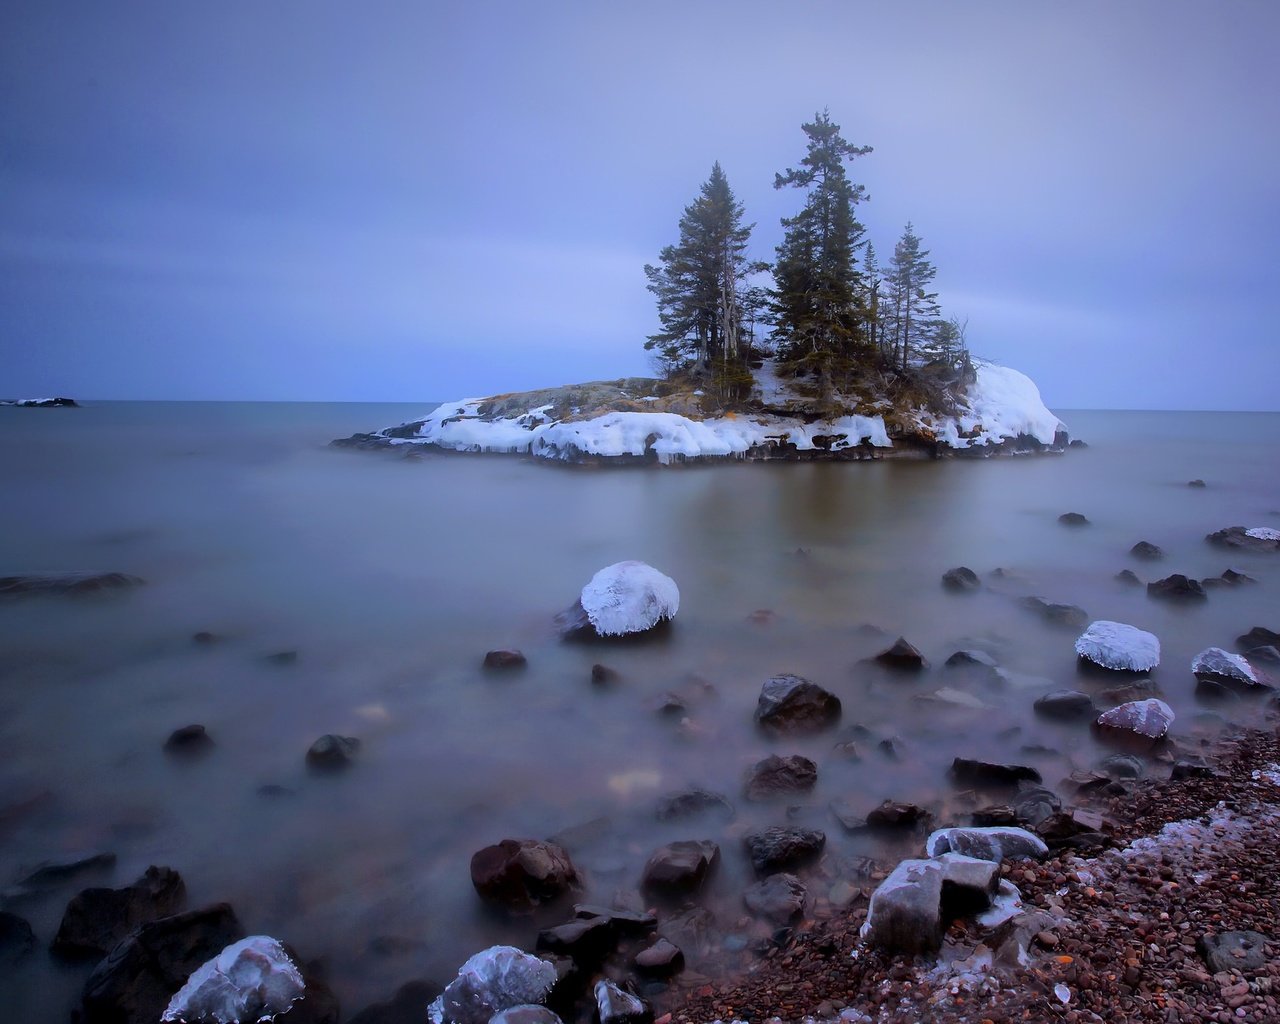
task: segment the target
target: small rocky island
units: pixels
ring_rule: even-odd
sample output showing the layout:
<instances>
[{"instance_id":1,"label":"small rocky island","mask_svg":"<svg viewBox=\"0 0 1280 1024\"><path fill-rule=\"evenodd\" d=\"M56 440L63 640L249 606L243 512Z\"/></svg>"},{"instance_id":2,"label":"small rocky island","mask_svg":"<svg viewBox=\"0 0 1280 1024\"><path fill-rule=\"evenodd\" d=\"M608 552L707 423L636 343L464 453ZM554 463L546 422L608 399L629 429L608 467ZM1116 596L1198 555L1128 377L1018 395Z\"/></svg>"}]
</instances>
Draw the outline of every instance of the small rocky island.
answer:
<instances>
[{"instance_id":1,"label":"small rocky island","mask_svg":"<svg viewBox=\"0 0 1280 1024\"><path fill-rule=\"evenodd\" d=\"M785 372L775 359L754 360L746 398L728 401L693 379L630 378L445 402L423 418L333 442L344 447L528 455L553 462L576 464L663 464L723 460L850 460L1060 452L1068 446L1067 430L1043 403L1034 381L1014 369L974 360L964 370L933 378L932 387L894 396L869 384L834 396L817 377Z\"/></svg>"}]
</instances>

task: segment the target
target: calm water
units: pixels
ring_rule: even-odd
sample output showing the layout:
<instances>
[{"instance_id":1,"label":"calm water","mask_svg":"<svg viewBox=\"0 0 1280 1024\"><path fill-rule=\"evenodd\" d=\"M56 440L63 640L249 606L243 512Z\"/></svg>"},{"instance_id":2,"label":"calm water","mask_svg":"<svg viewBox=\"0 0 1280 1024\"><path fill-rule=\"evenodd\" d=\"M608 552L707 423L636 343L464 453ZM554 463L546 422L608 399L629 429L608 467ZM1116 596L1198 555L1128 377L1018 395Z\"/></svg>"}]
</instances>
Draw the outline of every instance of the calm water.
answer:
<instances>
[{"instance_id":1,"label":"calm water","mask_svg":"<svg viewBox=\"0 0 1280 1024\"><path fill-rule=\"evenodd\" d=\"M122 570L149 581L134 593L99 600L7 602L0 613L0 887L38 861L112 849L120 858L109 884L127 884L150 863L173 865L186 878L192 905L228 899L248 929L291 940L306 957L325 956L347 1013L422 975L445 981L468 954L497 940L531 944L537 923L503 924L480 912L467 875L471 853L506 836L545 836L605 816L610 826L573 851L601 902L634 889L648 852L669 838L718 838L726 855L709 902L732 928L746 876L738 843L748 825L780 823L784 810L740 801L742 771L769 752L804 753L819 761L819 786L797 817L827 830L834 871L845 855L893 853L843 833L826 808L837 797L868 810L886 797L928 803L944 816L955 805L945 770L956 754L1035 763L1050 785L1103 756L1086 730L1032 718L1032 700L1054 686L1102 687L1077 675L1070 631L1051 628L1015 601L1032 593L1157 632L1165 648L1157 679L1189 743L1212 728L1193 696L1190 657L1257 624L1280 629L1280 557L1230 554L1204 544L1204 533L1228 525L1280 525L1278 414L1063 413L1070 429L1092 446L1062 457L924 463L732 465L668 470L570 471L504 458L433 457L418 462L326 448L328 439L421 415L425 406L104 403L77 410L0 410L0 574L39 570ZM561 645L548 623L600 566L640 557L676 578L683 598L676 628L660 643L617 647ZM841 761L830 749L840 734L771 742L752 728L759 685L777 671L800 672L844 700L844 727L863 726L861 761ZM64 1021L86 970L59 967L39 954L21 974L0 979L18 1020ZM1112 580L1127 565L1146 579L1176 571L1206 577L1233 565L1259 577L1258 585L1214 592L1200 608L1169 607ZM729 793L740 812L731 824L658 826L651 813L657 795L694 784ZM362 737L360 763L342 778L309 778L302 753L326 731ZM859 662L902 633L935 664L919 680L892 679ZM955 648L983 646L1013 675L1000 691L957 676L941 664ZM171 729L200 721L218 741L214 754L195 764L173 764L160 750ZM939 574L963 563L983 576L999 565L1014 574L969 597L944 593ZM19 908L47 944L75 886ZM480 657L499 645L523 648L530 668L518 677L485 677ZM970 689L991 711L946 710L915 698L947 685ZM667 689L689 699L688 725L653 711ZM1132 562L1127 548L1145 538L1168 552L1155 566ZM617 668L621 681L602 690L589 682L594 661ZM875 747L887 735L901 739L903 757L889 761ZM1070 531L1055 520L1074 509L1094 525ZM296 649L296 665L270 666L264 655ZM190 642L201 629L227 638L211 648ZM271 800L256 793L266 783L297 791Z\"/></svg>"}]
</instances>

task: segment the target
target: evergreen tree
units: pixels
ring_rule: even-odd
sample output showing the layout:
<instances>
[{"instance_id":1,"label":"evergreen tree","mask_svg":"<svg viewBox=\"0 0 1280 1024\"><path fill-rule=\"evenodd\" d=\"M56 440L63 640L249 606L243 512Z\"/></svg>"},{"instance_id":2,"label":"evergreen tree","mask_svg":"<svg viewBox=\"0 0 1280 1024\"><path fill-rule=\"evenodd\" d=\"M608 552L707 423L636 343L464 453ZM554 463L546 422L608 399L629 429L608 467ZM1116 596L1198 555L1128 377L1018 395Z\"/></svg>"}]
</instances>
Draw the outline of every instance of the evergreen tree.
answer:
<instances>
[{"instance_id":1,"label":"evergreen tree","mask_svg":"<svg viewBox=\"0 0 1280 1024\"><path fill-rule=\"evenodd\" d=\"M914 232L912 224L908 222L901 238L896 245L887 276L886 315L893 364L904 371L909 367L912 354L926 355L940 322L937 295L925 290L936 275L936 269L928 259L929 251L921 248L921 240Z\"/></svg>"},{"instance_id":2,"label":"evergreen tree","mask_svg":"<svg viewBox=\"0 0 1280 1024\"><path fill-rule=\"evenodd\" d=\"M863 289L863 304L865 316L868 347L884 356L883 315L881 305L883 281L873 244L868 242L865 250L862 275Z\"/></svg>"},{"instance_id":3,"label":"evergreen tree","mask_svg":"<svg viewBox=\"0 0 1280 1024\"><path fill-rule=\"evenodd\" d=\"M661 331L649 337L644 348L657 351L667 373L739 362L745 357L742 297L746 276L758 267L747 260L745 253L752 225L742 225L743 208L734 196L718 161L694 202L685 208L679 223L680 241L661 249L658 266L646 265L644 271L649 281L648 288L656 297Z\"/></svg>"},{"instance_id":4,"label":"evergreen tree","mask_svg":"<svg viewBox=\"0 0 1280 1024\"><path fill-rule=\"evenodd\" d=\"M794 187L808 190L804 207L795 217L782 219L785 232L775 264L777 334L785 358L810 360L829 370L834 359L854 357L865 342L860 287L856 258L865 229L855 216L856 204L866 198L865 188L848 180L844 162L872 151L870 147L855 147L842 139L839 128L825 110L803 126L809 144L800 168L775 175L775 188Z\"/></svg>"}]
</instances>

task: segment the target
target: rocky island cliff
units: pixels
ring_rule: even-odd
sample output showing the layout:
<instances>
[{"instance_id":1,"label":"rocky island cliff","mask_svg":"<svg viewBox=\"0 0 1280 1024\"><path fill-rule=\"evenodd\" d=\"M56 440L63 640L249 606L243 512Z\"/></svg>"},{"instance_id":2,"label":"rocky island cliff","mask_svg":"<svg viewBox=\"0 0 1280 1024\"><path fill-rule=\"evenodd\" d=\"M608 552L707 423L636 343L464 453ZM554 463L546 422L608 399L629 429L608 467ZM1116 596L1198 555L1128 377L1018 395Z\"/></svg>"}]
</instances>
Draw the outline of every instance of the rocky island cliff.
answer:
<instances>
[{"instance_id":1,"label":"rocky island cliff","mask_svg":"<svg viewBox=\"0 0 1280 1024\"><path fill-rule=\"evenodd\" d=\"M754 383L747 400L726 404L692 383L637 377L445 402L423 418L334 441L345 447L528 455L553 462L573 464L671 464L735 458L745 460L852 460L1062 452L1069 442L1065 426L1044 404L1035 383L1017 370L977 360L968 376L943 383L930 394L888 395L869 386L856 394L822 396L816 383L801 377L781 377L771 358L752 369Z\"/></svg>"}]
</instances>

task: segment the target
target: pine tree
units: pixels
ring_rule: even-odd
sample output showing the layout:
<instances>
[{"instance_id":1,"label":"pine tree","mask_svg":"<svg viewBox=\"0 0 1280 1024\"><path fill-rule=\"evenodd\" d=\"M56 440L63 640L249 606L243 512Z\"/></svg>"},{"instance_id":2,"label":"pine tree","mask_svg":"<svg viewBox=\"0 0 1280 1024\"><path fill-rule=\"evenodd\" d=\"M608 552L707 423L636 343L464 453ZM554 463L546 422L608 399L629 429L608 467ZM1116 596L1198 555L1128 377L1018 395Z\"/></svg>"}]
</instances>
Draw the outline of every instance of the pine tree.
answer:
<instances>
[{"instance_id":1,"label":"pine tree","mask_svg":"<svg viewBox=\"0 0 1280 1024\"><path fill-rule=\"evenodd\" d=\"M884 355L884 343L882 327L883 317L881 302L883 283L881 272L873 245L868 241L865 250L862 273L863 295L863 305L865 313L866 335L869 348Z\"/></svg>"},{"instance_id":2,"label":"pine tree","mask_svg":"<svg viewBox=\"0 0 1280 1024\"><path fill-rule=\"evenodd\" d=\"M742 225L743 206L736 200L718 161L694 202L685 208L679 223L680 241L659 251L659 266L647 265L643 268L649 281L648 288L656 297L661 331L649 337L644 348L657 351L667 373L695 368L702 369L739 363L745 357L742 298L746 277L757 267L746 259L745 251L753 225Z\"/></svg>"},{"instance_id":3,"label":"pine tree","mask_svg":"<svg viewBox=\"0 0 1280 1024\"><path fill-rule=\"evenodd\" d=\"M829 369L835 359L854 357L865 342L857 257L865 229L854 214L857 203L867 198L864 187L849 181L844 162L872 151L870 147L855 147L842 139L839 128L825 110L803 126L809 144L800 168L775 175L775 188L794 187L809 190L803 208L795 217L782 219L785 232L775 264L777 335L785 358L816 362L819 367Z\"/></svg>"},{"instance_id":4,"label":"pine tree","mask_svg":"<svg viewBox=\"0 0 1280 1024\"><path fill-rule=\"evenodd\" d=\"M928 259L929 251L921 248L921 240L914 232L912 223L908 222L901 238L896 245L887 276L886 316L888 321L889 341L894 365L904 371L909 367L913 352L925 355L940 321L937 294L925 291L936 275L936 269Z\"/></svg>"}]
</instances>

